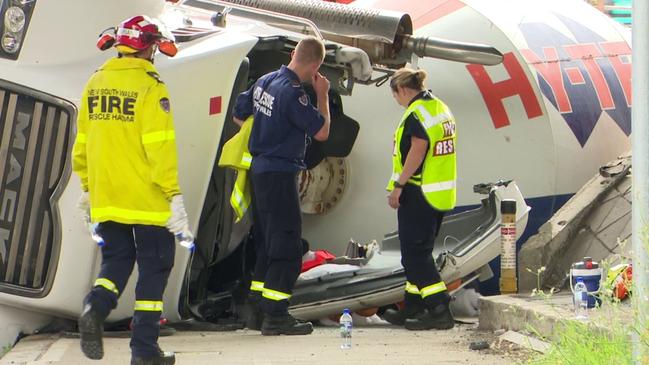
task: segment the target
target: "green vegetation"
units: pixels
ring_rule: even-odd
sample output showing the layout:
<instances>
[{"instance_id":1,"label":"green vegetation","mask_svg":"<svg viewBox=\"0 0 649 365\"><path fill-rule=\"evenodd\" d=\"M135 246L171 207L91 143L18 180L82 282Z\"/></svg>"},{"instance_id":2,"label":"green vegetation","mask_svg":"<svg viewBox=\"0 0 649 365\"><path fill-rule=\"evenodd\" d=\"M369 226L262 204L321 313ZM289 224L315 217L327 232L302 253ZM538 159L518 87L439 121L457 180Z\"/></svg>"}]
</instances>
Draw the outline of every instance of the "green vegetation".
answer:
<instances>
[{"instance_id":1,"label":"green vegetation","mask_svg":"<svg viewBox=\"0 0 649 365\"><path fill-rule=\"evenodd\" d=\"M575 321L567 321L560 331L556 335L549 352L529 361L528 364L539 365L619 365L632 364L632 346L629 334L630 332L629 326L619 324L615 327L609 327L608 331L594 330L586 324Z\"/></svg>"},{"instance_id":2,"label":"green vegetation","mask_svg":"<svg viewBox=\"0 0 649 365\"><path fill-rule=\"evenodd\" d=\"M12 345L5 345L2 349L0 353L0 359L7 353L12 349Z\"/></svg>"},{"instance_id":3,"label":"green vegetation","mask_svg":"<svg viewBox=\"0 0 649 365\"><path fill-rule=\"evenodd\" d=\"M647 318L648 304L640 304L641 308L634 307L633 312L629 310L628 304L624 304L613 298L611 289L602 288L599 296L603 302L602 307L592 311L589 322L582 322L572 319L566 319L557 329L551 338L543 338L533 329L529 330L538 337L551 343L551 348L547 353L536 356L524 364L531 365L629 365L636 364L649 365L649 331ZM535 273L528 269L532 273L537 275L537 287L531 295L548 299L554 294L554 289L547 293L540 289L540 278L546 268L541 268ZM631 258L617 255L600 263L604 273L610 268L612 260L619 259L623 262L629 262ZM633 354L634 348L632 341L637 340L645 350L639 362L634 362ZM649 226L643 232L643 245L649 253ZM617 240L621 247L629 242ZM642 316L646 316L644 321L637 320ZM640 326L643 321L646 327ZM631 288L631 283L626 284Z\"/></svg>"}]
</instances>

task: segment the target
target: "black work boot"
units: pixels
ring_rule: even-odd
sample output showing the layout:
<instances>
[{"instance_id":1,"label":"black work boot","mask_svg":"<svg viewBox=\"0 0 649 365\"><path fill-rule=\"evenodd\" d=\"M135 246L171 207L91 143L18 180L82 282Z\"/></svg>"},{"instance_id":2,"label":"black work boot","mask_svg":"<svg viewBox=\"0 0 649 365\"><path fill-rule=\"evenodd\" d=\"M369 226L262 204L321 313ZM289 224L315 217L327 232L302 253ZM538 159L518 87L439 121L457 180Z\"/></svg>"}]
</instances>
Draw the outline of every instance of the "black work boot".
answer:
<instances>
[{"instance_id":1,"label":"black work boot","mask_svg":"<svg viewBox=\"0 0 649 365\"><path fill-rule=\"evenodd\" d=\"M104 354L103 349L103 342L102 338L103 334L103 322L104 318L89 304L86 304L83 311L78 320L78 324L80 336L80 341L81 349L85 356L91 359L96 360L102 359Z\"/></svg>"},{"instance_id":2,"label":"black work boot","mask_svg":"<svg viewBox=\"0 0 649 365\"><path fill-rule=\"evenodd\" d=\"M403 326L407 318L414 318L423 312L424 308L421 296L408 293L406 293L404 297L404 308L400 310L390 309L386 310L383 315L383 319L390 323L394 325Z\"/></svg>"},{"instance_id":3,"label":"black work boot","mask_svg":"<svg viewBox=\"0 0 649 365\"><path fill-rule=\"evenodd\" d=\"M286 314L278 316L273 316L266 314L264 317L263 323L261 327L261 334L265 336L288 335L307 335L312 333L313 327L310 322L299 322L289 314Z\"/></svg>"},{"instance_id":4,"label":"black work boot","mask_svg":"<svg viewBox=\"0 0 649 365\"><path fill-rule=\"evenodd\" d=\"M427 309L426 311L415 318L405 320L405 328L409 330L428 330L432 329L445 330L450 329L454 327L455 322L450 310L448 302L444 302L431 309Z\"/></svg>"},{"instance_id":5,"label":"black work boot","mask_svg":"<svg viewBox=\"0 0 649 365\"><path fill-rule=\"evenodd\" d=\"M175 365L175 354L172 352L162 352L161 350L158 356L150 357L132 357L131 361L131 365Z\"/></svg>"},{"instance_id":6,"label":"black work boot","mask_svg":"<svg viewBox=\"0 0 649 365\"><path fill-rule=\"evenodd\" d=\"M243 311L243 315L245 319L245 327L249 329L258 331L262 328L263 318L264 318L263 313L259 307L259 302L249 300L244 306Z\"/></svg>"}]
</instances>

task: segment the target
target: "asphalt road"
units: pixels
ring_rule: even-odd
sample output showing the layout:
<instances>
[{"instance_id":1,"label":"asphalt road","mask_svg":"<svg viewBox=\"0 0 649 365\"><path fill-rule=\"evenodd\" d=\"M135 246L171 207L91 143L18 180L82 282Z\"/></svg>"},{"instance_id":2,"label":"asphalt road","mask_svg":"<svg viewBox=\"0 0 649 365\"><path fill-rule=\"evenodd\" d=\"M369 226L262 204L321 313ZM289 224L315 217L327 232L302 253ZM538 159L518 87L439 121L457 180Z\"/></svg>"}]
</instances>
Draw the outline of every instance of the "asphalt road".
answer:
<instances>
[{"instance_id":1,"label":"asphalt road","mask_svg":"<svg viewBox=\"0 0 649 365\"><path fill-rule=\"evenodd\" d=\"M368 365L391 364L467 364L494 365L515 364L514 359L506 357L507 353L491 350L474 351L469 349L469 344L473 341L484 339L491 341L493 334L477 332L474 325L461 325L449 331L432 331L414 332L391 326L380 326L360 327L354 329L352 350L342 350L337 328L327 327L317 327L311 336L291 336L265 337L254 331L240 330L233 332L179 332L172 336L162 337L159 342L164 350L176 352L176 364L184 365L219 364L237 365L241 364L260 365L293 364L364 364ZM9 364L64 364L68 365L83 364L103 365L128 364L130 359L129 339L105 338L105 358L100 361L92 361L85 358L80 351L78 339L64 338L54 335L38 335L24 338L0 360L0 365Z\"/></svg>"}]
</instances>

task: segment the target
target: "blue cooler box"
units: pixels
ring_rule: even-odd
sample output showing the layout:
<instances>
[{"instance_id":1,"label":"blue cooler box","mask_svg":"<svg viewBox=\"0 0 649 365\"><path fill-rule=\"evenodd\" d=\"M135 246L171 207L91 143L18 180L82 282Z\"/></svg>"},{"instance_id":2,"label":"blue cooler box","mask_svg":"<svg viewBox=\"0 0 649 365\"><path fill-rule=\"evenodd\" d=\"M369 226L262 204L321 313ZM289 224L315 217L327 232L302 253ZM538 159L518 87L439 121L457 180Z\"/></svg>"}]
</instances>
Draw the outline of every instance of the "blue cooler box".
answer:
<instances>
[{"instance_id":1,"label":"blue cooler box","mask_svg":"<svg viewBox=\"0 0 649 365\"><path fill-rule=\"evenodd\" d=\"M599 293L600 284L602 276L602 270L597 262L595 262L589 257L585 257L584 261L575 263L571 266L570 274L571 290L574 294L574 285L575 287L577 277L582 277L583 281L587 288L588 292L588 308L592 308L601 305L601 299L595 296Z\"/></svg>"}]
</instances>

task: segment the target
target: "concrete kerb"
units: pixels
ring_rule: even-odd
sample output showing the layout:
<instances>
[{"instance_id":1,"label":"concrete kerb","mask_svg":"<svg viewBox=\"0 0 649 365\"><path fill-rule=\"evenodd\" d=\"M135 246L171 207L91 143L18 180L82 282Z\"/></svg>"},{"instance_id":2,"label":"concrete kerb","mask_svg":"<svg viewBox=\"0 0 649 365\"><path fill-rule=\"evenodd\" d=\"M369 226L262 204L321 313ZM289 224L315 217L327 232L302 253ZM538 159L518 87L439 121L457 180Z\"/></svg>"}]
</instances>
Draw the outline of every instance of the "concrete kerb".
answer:
<instances>
[{"instance_id":1,"label":"concrete kerb","mask_svg":"<svg viewBox=\"0 0 649 365\"><path fill-rule=\"evenodd\" d=\"M561 332L561 327L571 322L579 322L574 318L570 293L562 294L546 298L524 296L522 295L505 295L485 297L481 297L479 303L480 307L479 330L496 331L502 329L532 334L545 340L556 340L557 335ZM600 321L601 318L610 318L612 312L605 310L596 311L592 310L590 320L586 323L591 331L598 332L607 337L613 336L611 330L605 326L605 321Z\"/></svg>"}]
</instances>

